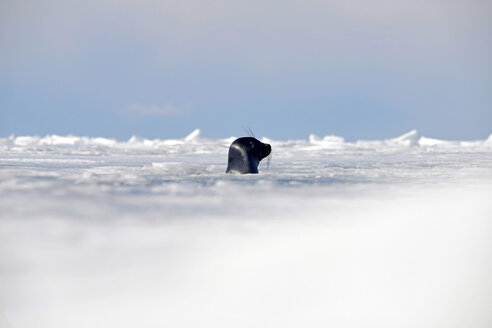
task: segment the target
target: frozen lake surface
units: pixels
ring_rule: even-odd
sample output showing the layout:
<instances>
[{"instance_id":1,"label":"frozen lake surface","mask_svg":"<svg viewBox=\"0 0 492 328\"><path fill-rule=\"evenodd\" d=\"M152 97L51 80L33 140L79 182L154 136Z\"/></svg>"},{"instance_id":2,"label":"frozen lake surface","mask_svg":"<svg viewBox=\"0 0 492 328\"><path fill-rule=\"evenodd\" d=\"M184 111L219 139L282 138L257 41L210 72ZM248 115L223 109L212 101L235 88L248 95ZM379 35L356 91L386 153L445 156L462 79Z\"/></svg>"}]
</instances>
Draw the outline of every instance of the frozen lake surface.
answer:
<instances>
[{"instance_id":1,"label":"frozen lake surface","mask_svg":"<svg viewBox=\"0 0 492 328\"><path fill-rule=\"evenodd\" d=\"M0 327L28 328L133 327L492 327L492 138L474 142L446 141L421 137L415 130L391 140L347 142L336 136L319 137L312 135L306 140L277 141L261 138L272 145L272 157L260 165L259 175L226 175L227 151L233 139L202 139L197 130L185 138L173 140L150 140L134 137L125 143L110 139L62 136L0 138Z\"/></svg>"}]
</instances>

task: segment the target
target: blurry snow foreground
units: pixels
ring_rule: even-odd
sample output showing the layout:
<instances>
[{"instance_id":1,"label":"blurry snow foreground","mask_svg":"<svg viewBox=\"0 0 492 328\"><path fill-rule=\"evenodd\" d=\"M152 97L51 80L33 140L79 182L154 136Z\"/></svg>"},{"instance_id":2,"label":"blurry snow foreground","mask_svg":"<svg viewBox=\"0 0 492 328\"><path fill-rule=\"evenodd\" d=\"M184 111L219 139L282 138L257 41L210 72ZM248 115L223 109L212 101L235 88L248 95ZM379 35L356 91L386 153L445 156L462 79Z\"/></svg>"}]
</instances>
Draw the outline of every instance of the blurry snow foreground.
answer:
<instances>
[{"instance_id":1,"label":"blurry snow foreground","mask_svg":"<svg viewBox=\"0 0 492 328\"><path fill-rule=\"evenodd\" d=\"M198 129L184 139L154 140L133 137L125 143L110 139L69 136L19 136L0 139L0 327L24 328L89 327L492 327L492 138L474 142L446 141L421 137L415 130L391 140L347 142L336 136L319 137L311 135L308 140L276 141L262 138L273 146L273 157L269 167L260 166L260 175L225 175L228 148L233 139L202 139Z\"/></svg>"}]
</instances>

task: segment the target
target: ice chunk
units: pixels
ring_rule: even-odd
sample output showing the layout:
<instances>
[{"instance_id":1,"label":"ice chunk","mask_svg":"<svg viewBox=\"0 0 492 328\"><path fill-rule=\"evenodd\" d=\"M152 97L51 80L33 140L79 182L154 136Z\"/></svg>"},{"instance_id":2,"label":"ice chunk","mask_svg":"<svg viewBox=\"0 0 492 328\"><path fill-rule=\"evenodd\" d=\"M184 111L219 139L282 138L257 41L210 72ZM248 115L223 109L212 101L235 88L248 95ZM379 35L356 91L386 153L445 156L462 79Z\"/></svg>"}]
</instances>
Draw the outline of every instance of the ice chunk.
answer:
<instances>
[{"instance_id":1,"label":"ice chunk","mask_svg":"<svg viewBox=\"0 0 492 328\"><path fill-rule=\"evenodd\" d=\"M320 137L313 134L312 134L310 135L309 136L309 142L311 145L315 145L316 147L325 148L335 148L339 149L344 147L344 138L338 136L332 135L328 135L321 138Z\"/></svg>"},{"instance_id":2,"label":"ice chunk","mask_svg":"<svg viewBox=\"0 0 492 328\"><path fill-rule=\"evenodd\" d=\"M440 140L441 139L437 139L422 137L418 140L418 144L421 146L437 146L452 145L452 142L448 141Z\"/></svg>"},{"instance_id":3,"label":"ice chunk","mask_svg":"<svg viewBox=\"0 0 492 328\"><path fill-rule=\"evenodd\" d=\"M36 136L19 136L14 139L14 145L19 146L26 146L39 143L40 138Z\"/></svg>"},{"instance_id":4,"label":"ice chunk","mask_svg":"<svg viewBox=\"0 0 492 328\"><path fill-rule=\"evenodd\" d=\"M400 136L399 137L387 140L388 145L409 146L414 146L418 145L418 142L420 138L420 136L417 130L411 130L411 131Z\"/></svg>"},{"instance_id":5,"label":"ice chunk","mask_svg":"<svg viewBox=\"0 0 492 328\"><path fill-rule=\"evenodd\" d=\"M117 142L115 139L111 139L98 137L96 138L91 138L89 139L89 143L93 143L97 145L106 146L114 146L118 143Z\"/></svg>"},{"instance_id":6,"label":"ice chunk","mask_svg":"<svg viewBox=\"0 0 492 328\"><path fill-rule=\"evenodd\" d=\"M81 143L81 138L70 135L66 136L52 135L48 135L41 139L39 142L40 145L67 145L72 146L76 144Z\"/></svg>"},{"instance_id":7,"label":"ice chunk","mask_svg":"<svg viewBox=\"0 0 492 328\"><path fill-rule=\"evenodd\" d=\"M199 137L200 133L200 129L196 129L187 136L183 139L187 142L196 141Z\"/></svg>"}]
</instances>

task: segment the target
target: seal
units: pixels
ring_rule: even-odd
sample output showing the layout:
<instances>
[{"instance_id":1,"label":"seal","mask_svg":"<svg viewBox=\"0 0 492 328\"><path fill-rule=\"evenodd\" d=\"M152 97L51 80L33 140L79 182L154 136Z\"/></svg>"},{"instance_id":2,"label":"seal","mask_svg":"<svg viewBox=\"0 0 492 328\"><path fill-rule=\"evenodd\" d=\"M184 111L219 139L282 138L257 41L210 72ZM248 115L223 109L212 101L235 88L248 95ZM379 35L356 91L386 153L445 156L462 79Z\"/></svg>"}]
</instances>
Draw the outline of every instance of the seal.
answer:
<instances>
[{"instance_id":1,"label":"seal","mask_svg":"<svg viewBox=\"0 0 492 328\"><path fill-rule=\"evenodd\" d=\"M253 137L243 137L235 140L229 147L228 160L228 165L225 173L241 174L252 173L258 173L258 166L261 160L268 156L271 152L271 145L263 143Z\"/></svg>"}]
</instances>

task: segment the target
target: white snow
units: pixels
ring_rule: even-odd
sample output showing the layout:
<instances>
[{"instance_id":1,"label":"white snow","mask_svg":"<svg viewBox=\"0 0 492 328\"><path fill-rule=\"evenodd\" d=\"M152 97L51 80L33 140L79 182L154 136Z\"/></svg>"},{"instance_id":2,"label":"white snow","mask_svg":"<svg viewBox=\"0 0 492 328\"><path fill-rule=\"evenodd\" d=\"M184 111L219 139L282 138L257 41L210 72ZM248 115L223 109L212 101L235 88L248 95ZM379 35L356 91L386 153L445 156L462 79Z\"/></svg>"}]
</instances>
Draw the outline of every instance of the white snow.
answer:
<instances>
[{"instance_id":1,"label":"white snow","mask_svg":"<svg viewBox=\"0 0 492 328\"><path fill-rule=\"evenodd\" d=\"M69 136L11 136L0 140L0 327L29 328L134 327L492 327L492 237L492 137L481 141L446 141L424 137L414 130L395 139L349 142L338 136L310 136L305 140L281 141L261 138L273 146L271 165L261 164L259 175L226 175L227 151L233 139L202 139L198 129L183 139L164 140L133 137L125 142L110 139Z\"/></svg>"}]
</instances>

